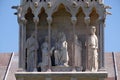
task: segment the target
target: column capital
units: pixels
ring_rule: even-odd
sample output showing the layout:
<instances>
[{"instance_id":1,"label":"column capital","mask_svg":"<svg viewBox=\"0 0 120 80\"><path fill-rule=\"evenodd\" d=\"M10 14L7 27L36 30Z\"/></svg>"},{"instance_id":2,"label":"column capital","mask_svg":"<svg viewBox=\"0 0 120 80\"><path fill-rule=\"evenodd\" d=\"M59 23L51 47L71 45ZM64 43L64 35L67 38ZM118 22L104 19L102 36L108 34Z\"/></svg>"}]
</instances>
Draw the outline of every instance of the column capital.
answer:
<instances>
[{"instance_id":1,"label":"column capital","mask_svg":"<svg viewBox=\"0 0 120 80\"><path fill-rule=\"evenodd\" d=\"M33 19L35 23L38 23L39 21L39 19L36 15Z\"/></svg>"},{"instance_id":2,"label":"column capital","mask_svg":"<svg viewBox=\"0 0 120 80\"><path fill-rule=\"evenodd\" d=\"M19 19L18 17L18 22L21 23L27 24L25 23L27 23L27 19L26 21L25 17L20 17Z\"/></svg>"},{"instance_id":3,"label":"column capital","mask_svg":"<svg viewBox=\"0 0 120 80\"><path fill-rule=\"evenodd\" d=\"M105 22L105 18L104 18L100 16L97 21L99 22L97 23L104 23Z\"/></svg>"},{"instance_id":4,"label":"column capital","mask_svg":"<svg viewBox=\"0 0 120 80\"><path fill-rule=\"evenodd\" d=\"M90 23L90 17L88 16L87 15L84 19L86 25L88 26Z\"/></svg>"},{"instance_id":5,"label":"column capital","mask_svg":"<svg viewBox=\"0 0 120 80\"><path fill-rule=\"evenodd\" d=\"M52 22L52 17L50 16L47 17L48 24L51 24Z\"/></svg>"},{"instance_id":6,"label":"column capital","mask_svg":"<svg viewBox=\"0 0 120 80\"><path fill-rule=\"evenodd\" d=\"M76 24L77 20L78 19L74 16L71 17L72 24Z\"/></svg>"}]
</instances>

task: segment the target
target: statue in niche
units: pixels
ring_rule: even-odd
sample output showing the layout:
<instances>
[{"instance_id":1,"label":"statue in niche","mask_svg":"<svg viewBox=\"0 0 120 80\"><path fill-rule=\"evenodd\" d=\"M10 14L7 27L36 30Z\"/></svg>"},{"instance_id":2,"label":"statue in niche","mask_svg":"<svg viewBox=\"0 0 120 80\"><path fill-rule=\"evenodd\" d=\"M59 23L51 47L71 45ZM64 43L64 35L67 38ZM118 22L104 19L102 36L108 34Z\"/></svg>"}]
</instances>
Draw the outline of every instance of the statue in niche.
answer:
<instances>
[{"instance_id":1,"label":"statue in niche","mask_svg":"<svg viewBox=\"0 0 120 80\"><path fill-rule=\"evenodd\" d=\"M42 44L41 46L42 56L42 62L37 65L40 67L41 67L41 71L47 71L49 64L49 62L50 62L51 65L51 61L49 61L48 61L49 57L49 53L48 46L49 48L48 43L48 35L47 37L46 35L45 40Z\"/></svg>"},{"instance_id":2,"label":"statue in niche","mask_svg":"<svg viewBox=\"0 0 120 80\"><path fill-rule=\"evenodd\" d=\"M67 48L67 43L65 34L62 32L61 31L58 35L58 39L55 45L54 55L55 59L55 65L58 66L66 66L67 68L69 59Z\"/></svg>"},{"instance_id":3,"label":"statue in niche","mask_svg":"<svg viewBox=\"0 0 120 80\"><path fill-rule=\"evenodd\" d=\"M88 37L88 45L87 43L88 47L88 70L93 71L97 71L98 69L98 51L97 53L98 45L98 39L95 33L96 31L96 27L94 26L92 26L90 30L90 35Z\"/></svg>"},{"instance_id":4,"label":"statue in niche","mask_svg":"<svg viewBox=\"0 0 120 80\"><path fill-rule=\"evenodd\" d=\"M82 67L81 64L81 59L82 49L82 45L81 41L78 40L78 36L76 34L75 36L75 66L78 67Z\"/></svg>"},{"instance_id":5,"label":"statue in niche","mask_svg":"<svg viewBox=\"0 0 120 80\"><path fill-rule=\"evenodd\" d=\"M34 50L38 49L38 43L36 39L35 38L35 32L33 32L29 38L28 38L26 43L27 55L27 71L33 71L35 66L35 57L36 51Z\"/></svg>"}]
</instances>

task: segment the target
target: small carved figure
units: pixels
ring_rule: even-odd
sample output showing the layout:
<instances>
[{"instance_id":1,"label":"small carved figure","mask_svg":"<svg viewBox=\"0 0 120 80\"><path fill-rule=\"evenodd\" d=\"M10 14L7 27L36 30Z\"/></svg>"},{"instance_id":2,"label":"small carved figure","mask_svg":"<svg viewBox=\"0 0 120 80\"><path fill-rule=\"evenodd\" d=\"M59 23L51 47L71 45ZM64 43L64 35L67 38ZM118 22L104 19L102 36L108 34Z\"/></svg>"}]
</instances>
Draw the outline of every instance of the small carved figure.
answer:
<instances>
[{"instance_id":1,"label":"small carved figure","mask_svg":"<svg viewBox=\"0 0 120 80\"><path fill-rule=\"evenodd\" d=\"M87 43L88 47L88 70L93 71L97 71L98 69L98 51L97 53L98 45L98 39L96 35L95 34L96 30L95 26L92 26L90 30L90 34L88 38L88 45Z\"/></svg>"},{"instance_id":2,"label":"small carved figure","mask_svg":"<svg viewBox=\"0 0 120 80\"><path fill-rule=\"evenodd\" d=\"M81 67L81 57L82 49L82 45L81 41L78 40L78 36L76 34L75 37L75 66L77 67Z\"/></svg>"},{"instance_id":3,"label":"small carved figure","mask_svg":"<svg viewBox=\"0 0 120 80\"><path fill-rule=\"evenodd\" d=\"M40 68L41 66L41 71L47 71L49 64L49 62L50 62L51 65L51 61L49 61L48 61L49 57L49 53L48 46L49 48L48 43L48 37L46 35L45 40L42 44L41 46L42 56L42 61L43 62L39 63Z\"/></svg>"},{"instance_id":4,"label":"small carved figure","mask_svg":"<svg viewBox=\"0 0 120 80\"><path fill-rule=\"evenodd\" d=\"M54 57L55 55L55 65L58 66L68 66L69 56L68 58L67 44L66 38L64 33L62 32L61 32L58 37L58 40L55 46Z\"/></svg>"},{"instance_id":5,"label":"small carved figure","mask_svg":"<svg viewBox=\"0 0 120 80\"><path fill-rule=\"evenodd\" d=\"M27 71L33 71L36 64L35 63L35 54L36 54L35 50L38 49L38 43L36 39L35 38L35 32L34 32L30 35L32 36L28 38L26 43L27 55Z\"/></svg>"}]
</instances>

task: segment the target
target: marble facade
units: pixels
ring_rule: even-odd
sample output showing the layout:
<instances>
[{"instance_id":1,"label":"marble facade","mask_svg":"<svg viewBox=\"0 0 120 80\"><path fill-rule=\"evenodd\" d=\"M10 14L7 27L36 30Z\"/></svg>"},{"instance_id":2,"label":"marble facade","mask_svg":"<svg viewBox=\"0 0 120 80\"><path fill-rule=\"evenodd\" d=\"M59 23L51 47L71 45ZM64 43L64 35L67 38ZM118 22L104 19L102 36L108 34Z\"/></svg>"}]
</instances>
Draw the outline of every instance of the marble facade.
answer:
<instances>
[{"instance_id":1,"label":"marble facade","mask_svg":"<svg viewBox=\"0 0 120 80\"><path fill-rule=\"evenodd\" d=\"M97 72L103 70L104 70L104 27L107 10L105 9L110 8L105 6L101 0L21 0L20 6L14 6L13 8L17 9L17 15L19 26L20 33L19 34L19 68L23 71L32 72L36 71L37 72L49 72L47 71L54 72L60 72L64 71L68 72L72 71L79 72L86 72L84 71ZM95 48L97 55L94 59L96 70L93 70L89 69L89 65L91 62L89 59L89 55L93 55L91 50L91 54L89 54L90 52L88 42L89 42L88 38L91 30L91 26L95 26L96 30L95 35L98 40L97 44L97 48ZM37 43L38 41L38 47L35 47L34 54L34 62L34 66L33 71L27 70L28 66L29 68L29 63L26 61L28 57L27 54L27 50L28 50L25 46L26 43L29 38L34 31L35 33L35 39ZM75 37L75 36L77 36L77 41ZM47 35L47 40L46 38Z\"/></svg>"}]
</instances>

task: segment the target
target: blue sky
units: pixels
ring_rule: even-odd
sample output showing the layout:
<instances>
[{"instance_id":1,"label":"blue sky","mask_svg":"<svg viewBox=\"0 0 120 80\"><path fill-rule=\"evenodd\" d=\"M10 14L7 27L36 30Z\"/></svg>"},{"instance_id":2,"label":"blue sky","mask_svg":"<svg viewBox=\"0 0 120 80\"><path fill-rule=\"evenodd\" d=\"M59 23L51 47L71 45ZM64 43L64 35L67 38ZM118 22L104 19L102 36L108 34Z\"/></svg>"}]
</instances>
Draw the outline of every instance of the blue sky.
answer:
<instances>
[{"instance_id":1,"label":"blue sky","mask_svg":"<svg viewBox=\"0 0 120 80\"><path fill-rule=\"evenodd\" d=\"M17 11L12 9L11 10L11 6L15 5L19 5L20 0L1 0L0 3L0 50L1 54L3 52L18 52L19 40L18 42L19 28L17 21L17 17L12 14ZM119 14L120 10L119 4L120 6L120 0L104 0L104 2L106 5L110 5L112 8L112 9L108 11L112 13L112 15L108 15L106 18L105 36L105 52L120 52L120 12Z\"/></svg>"}]
</instances>

